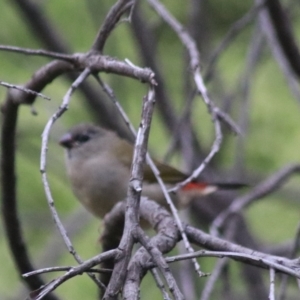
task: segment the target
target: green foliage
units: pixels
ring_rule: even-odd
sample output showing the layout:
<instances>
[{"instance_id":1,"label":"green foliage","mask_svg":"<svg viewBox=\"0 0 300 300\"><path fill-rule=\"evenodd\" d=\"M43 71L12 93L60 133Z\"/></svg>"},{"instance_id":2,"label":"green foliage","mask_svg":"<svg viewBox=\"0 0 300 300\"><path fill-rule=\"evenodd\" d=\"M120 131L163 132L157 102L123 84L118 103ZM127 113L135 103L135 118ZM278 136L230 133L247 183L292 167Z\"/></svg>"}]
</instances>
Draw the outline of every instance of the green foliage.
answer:
<instances>
[{"instance_id":1,"label":"green foliage","mask_svg":"<svg viewBox=\"0 0 300 300\"><path fill-rule=\"evenodd\" d=\"M264 243L277 243L284 240L289 239L293 239L296 233L296 229L299 222L299 204L292 203L292 206L290 201L278 197L272 196L265 199L253 205L247 210L247 214L248 218L252 225L253 231L255 233L263 239Z\"/></svg>"}]
</instances>

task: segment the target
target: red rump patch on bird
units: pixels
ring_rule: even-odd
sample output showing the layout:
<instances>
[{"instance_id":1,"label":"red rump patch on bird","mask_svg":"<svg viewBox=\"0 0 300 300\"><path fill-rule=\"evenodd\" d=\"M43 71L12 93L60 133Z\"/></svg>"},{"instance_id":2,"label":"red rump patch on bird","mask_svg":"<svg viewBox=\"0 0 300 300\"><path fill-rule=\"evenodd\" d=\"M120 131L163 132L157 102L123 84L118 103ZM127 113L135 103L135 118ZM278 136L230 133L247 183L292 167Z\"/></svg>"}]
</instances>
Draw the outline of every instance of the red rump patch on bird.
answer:
<instances>
[{"instance_id":1,"label":"red rump patch on bird","mask_svg":"<svg viewBox=\"0 0 300 300\"><path fill-rule=\"evenodd\" d=\"M192 193L195 195L207 195L212 193L218 190L233 190L242 188L246 186L245 184L239 183L215 183L211 184L204 182L202 182L192 181L181 188L181 191L191 194Z\"/></svg>"},{"instance_id":2,"label":"red rump patch on bird","mask_svg":"<svg viewBox=\"0 0 300 300\"><path fill-rule=\"evenodd\" d=\"M188 183L184 186L182 188L183 191L200 190L204 190L210 185L204 182L191 182L189 183Z\"/></svg>"},{"instance_id":3,"label":"red rump patch on bird","mask_svg":"<svg viewBox=\"0 0 300 300\"><path fill-rule=\"evenodd\" d=\"M209 184L205 182L198 182L195 181L191 182L182 187L181 191L184 193L186 193L192 196L192 195L196 196L203 195L207 195L212 193L218 190L218 185L213 184Z\"/></svg>"},{"instance_id":4,"label":"red rump patch on bird","mask_svg":"<svg viewBox=\"0 0 300 300\"><path fill-rule=\"evenodd\" d=\"M183 207L189 203L190 199L190 197L194 197L208 195L214 192L218 189L218 186L214 185L215 184L210 184L203 182L198 182L194 181L189 183L188 183L181 188L179 192L180 192L181 196L181 204Z\"/></svg>"}]
</instances>

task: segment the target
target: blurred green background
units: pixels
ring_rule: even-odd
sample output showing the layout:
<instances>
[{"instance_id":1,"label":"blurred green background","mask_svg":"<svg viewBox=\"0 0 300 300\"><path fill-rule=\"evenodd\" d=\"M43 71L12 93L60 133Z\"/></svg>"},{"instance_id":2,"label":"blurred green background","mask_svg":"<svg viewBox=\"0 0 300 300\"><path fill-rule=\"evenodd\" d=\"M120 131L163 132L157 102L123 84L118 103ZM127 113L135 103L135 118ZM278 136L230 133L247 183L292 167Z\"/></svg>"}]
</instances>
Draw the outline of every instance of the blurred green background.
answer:
<instances>
[{"instance_id":1,"label":"blurred green background","mask_svg":"<svg viewBox=\"0 0 300 300\"><path fill-rule=\"evenodd\" d=\"M242 174L254 185L287 164L299 162L300 134L299 100L293 96L285 78L267 46L263 46L259 61L251 78L247 112L248 124L246 132L239 138L243 146L238 148L238 138L231 134L227 135L220 151L215 159L223 170L228 173L236 168L238 151L242 151ZM33 116L29 106L22 107L19 116L17 134L17 162L19 211L24 233L32 259L38 268L56 265L75 265L73 258L68 253L53 223L44 193L39 170L41 135L46 122L57 109L71 84L62 76L42 92L52 100L37 99L33 104L38 116ZM49 145L47 170L56 207L63 222L69 230L74 246L84 260L100 252L100 247L96 242L100 231L99 222L83 211L72 194L64 169L64 154L57 141L67 128L78 122L95 120L81 93L75 92L69 110L57 121L52 130ZM69 46L75 52L85 52L90 48L99 27L112 4L112 0L100 1L93 0L81 1L35 0ZM294 238L299 220L299 178L295 177L280 191L252 205L246 212L246 218L253 233L266 244L271 243L279 244ZM245 72L246 58L249 52L251 39L255 31L254 21L245 27L218 59L217 70L221 83L208 82L208 89L217 105L224 108L223 91L235 98L230 113L233 119L240 123L242 99L242 77ZM167 84L167 89L175 110L179 113L184 105L184 86L182 78L186 71L183 48L176 36L144 2L144 12L155 31L160 64ZM205 28L206 40L201 40L201 60L204 70L209 56L235 21L242 17L252 5L251 1L210 1L205 4ZM44 48L43 44L34 36L13 1L1 1L0 44L31 48ZM10 83L22 85L30 79L33 73L50 59L0 51L0 80ZM137 126L140 118L141 100L146 91L146 86L134 80L106 73L103 78L110 84L133 123ZM0 299L23 299L26 294L12 261L1 225L0 232L0 257L2 264L0 274ZM121 23L110 37L105 48L105 54L123 60L127 58L136 65L144 66L128 23ZM94 284L85 276L79 276L62 285L56 292L64 299L81 299L89 293L89 299L95 299L97 294ZM197 97L192 114L192 119L203 146L208 151L213 141L213 128L206 108ZM156 111L151 131L150 148L157 158L163 157L168 148L170 136ZM188 3L167 0L163 3L184 25L188 22ZM142 285L142 299L159 299L153 290L152 278L147 278ZM296 36L300 31L299 7L294 11L292 20ZM211 259L201 263L205 272L210 272L215 260ZM176 155L171 162L181 169L184 163ZM3 104L6 94L6 89L0 86L0 97ZM44 277L48 280L58 275L51 274ZM90 80L90 84L96 85L95 80ZM81 222L75 226L77 218Z\"/></svg>"}]
</instances>

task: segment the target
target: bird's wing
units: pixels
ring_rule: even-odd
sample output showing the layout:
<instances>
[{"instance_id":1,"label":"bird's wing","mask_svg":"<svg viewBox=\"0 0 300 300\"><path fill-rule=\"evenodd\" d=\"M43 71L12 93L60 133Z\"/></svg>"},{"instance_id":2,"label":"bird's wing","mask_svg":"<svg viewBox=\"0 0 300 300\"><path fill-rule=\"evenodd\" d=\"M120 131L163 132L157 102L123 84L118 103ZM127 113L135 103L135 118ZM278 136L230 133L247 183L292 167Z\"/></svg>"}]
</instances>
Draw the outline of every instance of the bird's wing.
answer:
<instances>
[{"instance_id":1,"label":"bird's wing","mask_svg":"<svg viewBox=\"0 0 300 300\"><path fill-rule=\"evenodd\" d=\"M159 170L160 171L160 175L166 183L175 184L187 178L187 175L176 169L168 165L155 160L153 160ZM132 162L133 145L125 140L121 140L123 142L118 144L118 149L115 149L115 152L119 157L123 164L127 166L130 170ZM153 172L149 166L145 162L144 169L144 180L150 183L154 183L157 182L156 178ZM124 152L126 152L131 155L123 155Z\"/></svg>"},{"instance_id":2,"label":"bird's wing","mask_svg":"<svg viewBox=\"0 0 300 300\"><path fill-rule=\"evenodd\" d=\"M178 170L177 169L165 164L158 161L154 161L155 164L159 170L160 174L160 175L164 181L165 182L171 184L175 184L186 179L187 175ZM152 182L156 182L156 179L154 174L149 165L145 164L144 167L144 177L146 181L152 183Z\"/></svg>"}]
</instances>

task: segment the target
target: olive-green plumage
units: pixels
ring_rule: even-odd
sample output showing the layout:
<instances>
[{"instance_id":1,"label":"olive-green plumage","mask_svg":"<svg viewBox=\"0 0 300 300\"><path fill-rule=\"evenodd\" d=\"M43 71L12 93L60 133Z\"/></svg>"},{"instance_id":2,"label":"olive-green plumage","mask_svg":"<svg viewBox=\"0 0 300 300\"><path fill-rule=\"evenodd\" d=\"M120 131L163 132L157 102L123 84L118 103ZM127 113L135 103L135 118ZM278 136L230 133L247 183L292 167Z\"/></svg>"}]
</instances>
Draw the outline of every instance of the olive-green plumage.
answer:
<instances>
[{"instance_id":1,"label":"olive-green plumage","mask_svg":"<svg viewBox=\"0 0 300 300\"><path fill-rule=\"evenodd\" d=\"M60 144L67 149L66 158L67 172L74 192L77 197L86 208L88 210L96 216L102 218L117 202L125 200L127 192L130 175L130 171L133 154L133 145L121 138L115 133L97 126L89 124L80 124L70 129L61 139ZM149 166L144 164L144 178L142 195L146 196L158 202L163 205L166 205L165 199L152 171ZM198 189L193 184L193 190L185 189L174 196L175 205L179 206L184 206L188 204L193 196L204 194L215 191L218 185L208 185L201 183ZM184 180L187 176L183 173L172 167L162 163L155 161L161 176L166 184L171 185ZM226 188L231 185L226 184L222 186Z\"/></svg>"}]
</instances>

